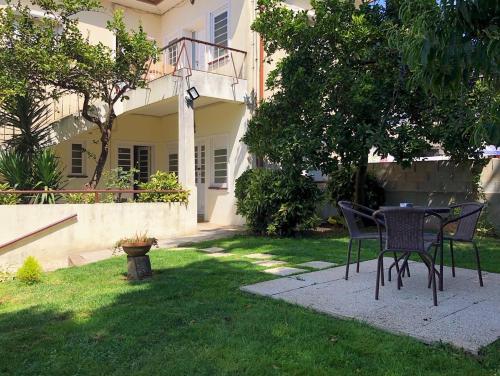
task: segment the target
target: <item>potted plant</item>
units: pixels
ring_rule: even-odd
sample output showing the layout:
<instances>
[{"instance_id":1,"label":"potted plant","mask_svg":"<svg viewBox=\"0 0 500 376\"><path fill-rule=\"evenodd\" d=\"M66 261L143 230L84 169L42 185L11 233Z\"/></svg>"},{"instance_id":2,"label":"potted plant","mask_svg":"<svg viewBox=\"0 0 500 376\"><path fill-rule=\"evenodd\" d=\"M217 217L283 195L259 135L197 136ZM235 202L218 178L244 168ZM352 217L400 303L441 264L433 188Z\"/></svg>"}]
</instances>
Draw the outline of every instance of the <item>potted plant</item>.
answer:
<instances>
[{"instance_id":1,"label":"potted plant","mask_svg":"<svg viewBox=\"0 0 500 376\"><path fill-rule=\"evenodd\" d=\"M150 250L152 246L158 246L157 239L153 237L148 237L146 232L142 234L137 234L133 237L129 238L123 238L116 242L115 249L121 249L129 256L134 257L141 256L145 256Z\"/></svg>"}]
</instances>

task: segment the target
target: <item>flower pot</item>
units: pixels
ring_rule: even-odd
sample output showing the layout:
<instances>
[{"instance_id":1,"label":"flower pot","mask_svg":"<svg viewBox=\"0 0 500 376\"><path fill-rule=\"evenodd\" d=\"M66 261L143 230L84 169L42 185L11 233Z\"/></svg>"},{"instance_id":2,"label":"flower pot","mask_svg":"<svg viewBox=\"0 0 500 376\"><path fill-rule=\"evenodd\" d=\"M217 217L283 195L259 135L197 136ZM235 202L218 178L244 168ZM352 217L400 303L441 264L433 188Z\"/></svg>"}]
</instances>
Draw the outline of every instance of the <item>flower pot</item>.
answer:
<instances>
[{"instance_id":1,"label":"flower pot","mask_svg":"<svg viewBox=\"0 0 500 376\"><path fill-rule=\"evenodd\" d=\"M138 256L143 256L147 254L150 250L153 244L150 242L138 242L136 243L126 243L121 245L122 248L125 253L129 256L135 257Z\"/></svg>"}]
</instances>

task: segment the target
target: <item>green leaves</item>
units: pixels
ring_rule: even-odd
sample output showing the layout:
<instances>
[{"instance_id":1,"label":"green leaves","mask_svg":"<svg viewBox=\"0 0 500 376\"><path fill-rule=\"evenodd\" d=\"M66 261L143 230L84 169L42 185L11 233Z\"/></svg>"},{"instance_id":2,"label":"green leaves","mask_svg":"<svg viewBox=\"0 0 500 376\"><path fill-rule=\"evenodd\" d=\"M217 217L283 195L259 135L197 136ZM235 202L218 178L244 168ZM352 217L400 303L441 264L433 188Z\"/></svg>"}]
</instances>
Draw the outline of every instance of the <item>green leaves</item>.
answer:
<instances>
[{"instance_id":1,"label":"green leaves","mask_svg":"<svg viewBox=\"0 0 500 376\"><path fill-rule=\"evenodd\" d=\"M304 231L315 227L319 223L316 214L316 207L320 203L322 196L316 184L310 177L288 171L264 169L252 169L243 173L236 181L235 195L237 200L237 213L243 215L249 228L256 233L275 235L290 235L297 231Z\"/></svg>"}]
</instances>

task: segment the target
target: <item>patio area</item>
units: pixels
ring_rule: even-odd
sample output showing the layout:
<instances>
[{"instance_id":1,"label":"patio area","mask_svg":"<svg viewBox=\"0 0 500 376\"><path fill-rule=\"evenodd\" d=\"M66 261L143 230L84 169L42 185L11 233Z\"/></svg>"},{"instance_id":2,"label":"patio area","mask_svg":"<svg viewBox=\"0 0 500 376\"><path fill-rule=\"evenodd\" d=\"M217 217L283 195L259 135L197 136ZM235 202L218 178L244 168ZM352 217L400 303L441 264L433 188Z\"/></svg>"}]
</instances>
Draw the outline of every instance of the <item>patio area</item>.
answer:
<instances>
[{"instance_id":1,"label":"patio area","mask_svg":"<svg viewBox=\"0 0 500 376\"><path fill-rule=\"evenodd\" d=\"M500 310L500 273L483 273L484 287L479 286L476 270L457 268L456 278L451 277L451 268L445 266L444 279L444 291L438 292L439 306L433 306L431 290L427 288L428 271L423 263L410 261L411 278L404 278L404 286L398 292L395 278L382 287L379 301L374 299L377 263L375 259L361 263L360 273L352 272L347 282L344 278L345 267L337 267L273 280L245 286L240 289L253 294L261 295L288 302L337 317L361 321L392 333L407 335L427 343L444 342L472 353L477 354L481 348L495 342L500 336L500 322L498 318ZM385 276L392 260L385 259Z\"/></svg>"}]
</instances>

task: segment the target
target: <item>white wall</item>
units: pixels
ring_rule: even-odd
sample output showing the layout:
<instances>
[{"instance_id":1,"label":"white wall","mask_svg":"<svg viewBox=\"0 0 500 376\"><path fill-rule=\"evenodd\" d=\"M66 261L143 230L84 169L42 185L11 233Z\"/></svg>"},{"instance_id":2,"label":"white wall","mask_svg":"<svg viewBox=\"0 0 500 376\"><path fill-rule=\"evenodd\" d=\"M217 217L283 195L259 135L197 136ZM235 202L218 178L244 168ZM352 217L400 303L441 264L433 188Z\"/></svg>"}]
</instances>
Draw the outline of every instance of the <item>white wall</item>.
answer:
<instances>
[{"instance_id":1,"label":"white wall","mask_svg":"<svg viewBox=\"0 0 500 376\"><path fill-rule=\"evenodd\" d=\"M149 236L164 239L175 236L196 232L196 204L168 203L123 203L121 204L80 204L30 205L0 206L0 244L4 244L16 238L58 221L73 214L77 214L78 218L33 236L0 250L0 270L7 269L16 269L28 255L33 255L45 266L52 265L56 261L65 260L69 255L85 251L110 249L120 238L133 236L137 233L147 232Z\"/></svg>"}]
</instances>

